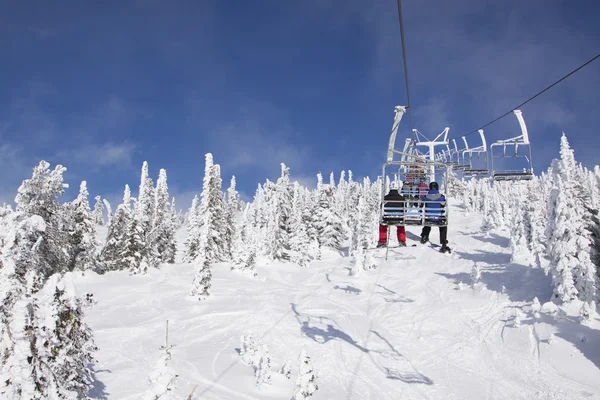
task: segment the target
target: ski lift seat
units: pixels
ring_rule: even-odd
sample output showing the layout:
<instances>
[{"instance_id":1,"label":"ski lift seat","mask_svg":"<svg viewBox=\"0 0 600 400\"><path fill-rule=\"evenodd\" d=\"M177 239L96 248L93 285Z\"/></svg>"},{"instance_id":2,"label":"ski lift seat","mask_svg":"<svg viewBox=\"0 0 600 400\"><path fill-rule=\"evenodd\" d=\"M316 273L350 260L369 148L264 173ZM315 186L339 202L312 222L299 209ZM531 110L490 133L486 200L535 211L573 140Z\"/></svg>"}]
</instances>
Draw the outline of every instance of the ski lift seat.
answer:
<instances>
[{"instance_id":1,"label":"ski lift seat","mask_svg":"<svg viewBox=\"0 0 600 400\"><path fill-rule=\"evenodd\" d=\"M503 171L501 172L496 172L493 176L493 181L512 181L529 180L533 179L533 174L529 171Z\"/></svg>"},{"instance_id":2,"label":"ski lift seat","mask_svg":"<svg viewBox=\"0 0 600 400\"><path fill-rule=\"evenodd\" d=\"M485 169L466 169L462 172L467 175L477 176L482 175L487 175L489 174L489 170Z\"/></svg>"}]
</instances>

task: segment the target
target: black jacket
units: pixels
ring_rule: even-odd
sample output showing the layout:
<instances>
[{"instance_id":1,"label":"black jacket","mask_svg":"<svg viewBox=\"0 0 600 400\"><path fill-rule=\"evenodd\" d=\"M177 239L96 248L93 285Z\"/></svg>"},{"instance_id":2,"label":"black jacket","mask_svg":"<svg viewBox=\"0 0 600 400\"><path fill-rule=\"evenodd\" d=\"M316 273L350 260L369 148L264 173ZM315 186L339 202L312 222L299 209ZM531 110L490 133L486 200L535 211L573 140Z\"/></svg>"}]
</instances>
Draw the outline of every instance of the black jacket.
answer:
<instances>
[{"instance_id":1,"label":"black jacket","mask_svg":"<svg viewBox=\"0 0 600 400\"><path fill-rule=\"evenodd\" d=\"M392 189L388 194L384 196L384 201L390 201L385 204L385 207L405 207L405 197L401 194L396 189Z\"/></svg>"}]
</instances>

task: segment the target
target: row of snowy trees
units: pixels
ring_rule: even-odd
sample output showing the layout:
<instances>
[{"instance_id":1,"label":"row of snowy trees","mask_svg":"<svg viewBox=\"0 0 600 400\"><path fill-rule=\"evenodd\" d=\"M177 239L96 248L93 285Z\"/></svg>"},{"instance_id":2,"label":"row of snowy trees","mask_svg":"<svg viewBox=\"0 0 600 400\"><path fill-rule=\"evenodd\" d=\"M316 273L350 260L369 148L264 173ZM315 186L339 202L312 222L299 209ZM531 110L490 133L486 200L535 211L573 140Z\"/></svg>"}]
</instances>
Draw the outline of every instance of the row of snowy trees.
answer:
<instances>
[{"instance_id":1,"label":"row of snowy trees","mask_svg":"<svg viewBox=\"0 0 600 400\"><path fill-rule=\"evenodd\" d=\"M188 212L184 260L197 266L196 275L189 295L204 299L210 292L211 266L217 262L229 261L233 268L253 273L256 256L265 256L272 260L289 261L305 267L314 259L319 259L323 248L338 250L348 244L351 252L362 254L361 250L375 243L374 238L377 233L380 198L380 182L371 183L368 177L362 183L354 182L350 171L347 181L343 170L336 185L332 172L329 184L324 184L321 174L317 174L317 188L311 191L295 182L291 182L289 168L281 163L281 176L274 182L268 180L257 188L254 200L243 208L236 187L235 177L232 177L229 189L223 194L219 164L214 164L212 154L207 153L201 198L195 197Z\"/></svg>"},{"instance_id":2,"label":"row of snowy trees","mask_svg":"<svg viewBox=\"0 0 600 400\"><path fill-rule=\"evenodd\" d=\"M175 211L174 199L170 203L165 170L160 170L156 189L148 175L148 165L144 163L139 195L132 209L129 189L126 185L124 201L113 218L109 202L101 202L97 196L94 211L89 208L87 183L82 181L77 198L71 202L58 203L68 185L63 183L64 166L57 165L52 171L48 162L42 161L33 171L32 177L22 182L15 200L16 210L7 205L0 208L0 397L13 399L86 398L94 379L89 368L95 349L92 332L82 319L84 306L92 302L92 295L77 298L70 275L72 271L128 269L133 272L142 272L149 266L156 266L161 262L174 262L176 249L175 230L180 224L180 217ZM109 232L107 242L101 252L96 237L96 226L104 223L102 205L107 205L109 220Z\"/></svg>"},{"instance_id":3,"label":"row of snowy trees","mask_svg":"<svg viewBox=\"0 0 600 400\"><path fill-rule=\"evenodd\" d=\"M94 229L85 212L89 210L85 181L81 184L79 197L70 203L60 204L57 199L64 193L63 173L66 169L58 164L53 171L47 162L43 161L34 169L32 178L22 182L15 200L16 210L3 206L0 210L0 397L14 399L65 399L86 398L93 379L88 366L92 361L95 348L92 332L83 320L83 307L91 301L91 296L80 298L76 296L69 272L75 269L85 269L93 265L95 237L89 233Z\"/></svg>"},{"instance_id":4,"label":"row of snowy trees","mask_svg":"<svg viewBox=\"0 0 600 400\"><path fill-rule=\"evenodd\" d=\"M600 296L600 226L598 215L600 204L600 166L592 171L576 163L573 150L569 146L567 138L563 133L560 148L560 158L554 160L547 172L528 182L495 182L492 186L488 180L474 180L459 183L459 192L468 211L484 213L483 229L507 228L511 235L511 244L514 260L524 260L533 266L543 268L552 278L555 299L566 303L578 299L588 304L592 308Z\"/></svg>"},{"instance_id":5,"label":"row of snowy trees","mask_svg":"<svg viewBox=\"0 0 600 400\"><path fill-rule=\"evenodd\" d=\"M110 218L107 240L101 252L100 259L103 269L107 271L118 270L128 270L132 273L143 273L150 267L156 267L161 263L175 263L176 247L176 241L175 232L179 225L179 219L175 206L175 199L169 200L166 171L161 168L155 189L153 182L148 173L148 164L144 161L142 170L138 197L132 208L131 192L129 186L125 185L123 201L117 208L114 217Z\"/></svg>"}]
</instances>

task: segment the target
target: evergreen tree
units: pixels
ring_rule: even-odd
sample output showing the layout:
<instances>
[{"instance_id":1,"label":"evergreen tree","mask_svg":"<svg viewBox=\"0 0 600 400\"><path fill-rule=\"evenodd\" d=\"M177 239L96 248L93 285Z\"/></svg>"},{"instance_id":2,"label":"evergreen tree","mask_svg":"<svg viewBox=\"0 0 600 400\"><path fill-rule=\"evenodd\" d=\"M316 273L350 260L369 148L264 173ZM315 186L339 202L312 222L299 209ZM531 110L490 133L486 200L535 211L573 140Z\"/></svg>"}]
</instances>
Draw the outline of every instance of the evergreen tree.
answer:
<instances>
[{"instance_id":1,"label":"evergreen tree","mask_svg":"<svg viewBox=\"0 0 600 400\"><path fill-rule=\"evenodd\" d=\"M552 278L560 272L564 279L555 281L555 294L563 301L571 300L572 295L567 296L559 289L559 285L565 285L564 281L568 276L567 269L570 273L576 296L581 300L588 303L596 300L597 281L596 268L592 261L593 238L590 229L590 211L587 207L585 199L585 189L575 161L574 153L569 144L566 135L562 133L560 151L561 158L552 167L552 173L556 182L556 187L552 193L552 203L554 207L550 209L551 223L549 225L551 250L550 248Z\"/></svg>"},{"instance_id":2,"label":"evergreen tree","mask_svg":"<svg viewBox=\"0 0 600 400\"><path fill-rule=\"evenodd\" d=\"M190 295L198 299L204 299L210 295L211 282L212 278L212 264L218 260L219 252L222 245L222 238L219 236L220 232L216 224L219 222L219 215L222 215L223 207L221 192L221 186L220 169L213 162L213 158L211 153L205 154L205 173L203 183L203 190L201 196L200 213L202 225L199 232L198 255L196 258L196 266L194 280L190 291Z\"/></svg>"},{"instance_id":3,"label":"evergreen tree","mask_svg":"<svg viewBox=\"0 0 600 400\"><path fill-rule=\"evenodd\" d=\"M146 271L148 267L156 267L160 259L155 246L155 239L153 229L153 221L155 210L155 194L152 180L149 176L148 171L148 163L144 161L142 168L138 197L134 209L133 218L136 222L130 224L129 250L126 256L127 259L135 263L130 265L130 272L137 273ZM165 190L166 188L166 173L165 175ZM138 258L141 262L137 263Z\"/></svg>"},{"instance_id":4,"label":"evergreen tree","mask_svg":"<svg viewBox=\"0 0 600 400\"><path fill-rule=\"evenodd\" d=\"M155 207L154 212L152 232L150 236L152 249L149 251L156 251L159 262L174 262L175 253L174 249L175 231L174 222L169 207L169 199L166 170L161 169L159 173L159 177L157 181L157 187L155 191L155 198L154 203Z\"/></svg>"},{"instance_id":5,"label":"evergreen tree","mask_svg":"<svg viewBox=\"0 0 600 400\"><path fill-rule=\"evenodd\" d=\"M196 195L188 212L187 236L185 244L185 249L184 262L192 263L198 256L199 254L201 225L202 221L200 216L198 202L198 196Z\"/></svg>"},{"instance_id":6,"label":"evergreen tree","mask_svg":"<svg viewBox=\"0 0 600 400\"><path fill-rule=\"evenodd\" d=\"M296 388L294 394L293 400L305 400L311 397L318 388L315 382L316 380L316 375L313 369L310 357L307 355L306 348L303 348L299 358L299 365L298 376L296 382Z\"/></svg>"},{"instance_id":7,"label":"evergreen tree","mask_svg":"<svg viewBox=\"0 0 600 400\"><path fill-rule=\"evenodd\" d=\"M340 249L343 238L343 234L341 221L339 217L331 207L331 199L333 196L333 190L330 188L325 188L323 187L321 191L321 195L315 215L315 223L317 230L319 244L323 247L328 247L336 250Z\"/></svg>"},{"instance_id":8,"label":"evergreen tree","mask_svg":"<svg viewBox=\"0 0 600 400\"><path fill-rule=\"evenodd\" d=\"M129 185L125 185L124 195L122 204L118 206L115 216L111 220L109 224L107 239L101 253L100 258L103 269L108 271L121 270L128 268L125 258L127 252L129 240L129 227L132 219L130 202L131 201Z\"/></svg>"},{"instance_id":9,"label":"evergreen tree","mask_svg":"<svg viewBox=\"0 0 600 400\"><path fill-rule=\"evenodd\" d=\"M101 196L96 196L95 199L95 203L93 212L94 220L95 224L103 226L104 225L103 208L103 203L101 199Z\"/></svg>"},{"instance_id":10,"label":"evergreen tree","mask_svg":"<svg viewBox=\"0 0 600 400\"><path fill-rule=\"evenodd\" d=\"M225 234L224 239L227 258L232 259L234 242L237 235L237 214L239 210L239 195L236 189L236 181L235 176L232 176L229 187L227 191L227 198L225 218Z\"/></svg>"},{"instance_id":11,"label":"evergreen tree","mask_svg":"<svg viewBox=\"0 0 600 400\"><path fill-rule=\"evenodd\" d=\"M72 227L70 231L70 240L74 254L73 261L68 270L76 269L81 270L94 269L97 264L97 246L95 224L88 202L88 194L86 181L83 181L80 186L80 191L78 196L71 204L71 209Z\"/></svg>"},{"instance_id":12,"label":"evergreen tree","mask_svg":"<svg viewBox=\"0 0 600 400\"><path fill-rule=\"evenodd\" d=\"M38 271L46 278L57 272L65 272L72 261L73 255L73 250L71 246L68 233L64 228L69 226L67 209L57 202L57 198L64 194L64 189L69 186L63 183L63 174L66 168L58 164L52 172L49 168L49 163L42 161L34 168L32 178L24 181L19 188L15 199L16 211L21 212L27 217L38 216L42 218L44 225L44 231L40 237L40 242L36 244L40 257L39 262L35 265L42 270Z\"/></svg>"},{"instance_id":13,"label":"evergreen tree","mask_svg":"<svg viewBox=\"0 0 600 400\"><path fill-rule=\"evenodd\" d=\"M49 164L43 161L34 170L32 178L23 182L16 199L18 211L2 210L0 220L0 380L0 397L14 399L85 398L91 386L91 377L87 365L93 361L92 354L95 349L90 329L83 321L82 300L76 297L72 283L64 280L62 275L72 262L74 253L68 234L72 226L72 216L68 207L61 206L55 201L62 193L65 186L62 182L63 167L57 166L54 171L49 171Z\"/></svg>"},{"instance_id":14,"label":"evergreen tree","mask_svg":"<svg viewBox=\"0 0 600 400\"><path fill-rule=\"evenodd\" d=\"M307 266L310 260L309 252L310 240L302 215L302 209L300 187L300 185L295 181L293 194L292 207L289 221L290 233L289 241L290 245L290 249L293 253L291 257L291 261L303 267Z\"/></svg>"},{"instance_id":15,"label":"evergreen tree","mask_svg":"<svg viewBox=\"0 0 600 400\"><path fill-rule=\"evenodd\" d=\"M266 186L269 200L267 204L271 205L268 212L267 233L267 253L269 257L275 260L290 260L289 249L290 249L289 238L289 221L292 204L292 192L290 192L289 171L285 164L281 163L281 175L276 184Z\"/></svg>"},{"instance_id":16,"label":"evergreen tree","mask_svg":"<svg viewBox=\"0 0 600 400\"><path fill-rule=\"evenodd\" d=\"M527 234L530 229L528 225L529 221L525 216L523 206L525 205L517 198L513 198L512 207L513 211L510 223L510 236L511 234L510 242L512 254L511 261L516 261L522 257L527 258L530 256L527 241Z\"/></svg>"},{"instance_id":17,"label":"evergreen tree","mask_svg":"<svg viewBox=\"0 0 600 400\"><path fill-rule=\"evenodd\" d=\"M104 199L103 198L103 203L106 209L107 213L107 221L106 223L108 226L111 222L113 217L112 208L108 200Z\"/></svg>"}]
</instances>

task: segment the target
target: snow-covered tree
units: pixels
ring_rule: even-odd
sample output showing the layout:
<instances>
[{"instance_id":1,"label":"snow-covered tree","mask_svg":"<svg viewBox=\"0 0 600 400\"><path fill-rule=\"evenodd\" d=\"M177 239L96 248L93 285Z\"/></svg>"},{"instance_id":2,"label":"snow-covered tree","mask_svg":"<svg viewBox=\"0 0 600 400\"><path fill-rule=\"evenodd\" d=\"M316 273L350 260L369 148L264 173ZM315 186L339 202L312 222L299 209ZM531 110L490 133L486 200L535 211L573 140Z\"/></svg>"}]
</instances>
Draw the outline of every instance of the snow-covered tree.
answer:
<instances>
[{"instance_id":1,"label":"snow-covered tree","mask_svg":"<svg viewBox=\"0 0 600 400\"><path fill-rule=\"evenodd\" d=\"M34 170L32 178L23 182L16 199L18 209L14 212L3 208L0 218L0 397L14 399L58 399L85 398L91 386L91 375L87 366L93 361L92 355L95 350L91 331L83 320L83 300L77 297L69 275L63 275L72 261L74 253L68 234L72 225L69 207L59 205L56 200L63 192L65 186L62 182L63 167L58 166L51 172L48 163L42 161Z\"/></svg>"},{"instance_id":2,"label":"snow-covered tree","mask_svg":"<svg viewBox=\"0 0 600 400\"><path fill-rule=\"evenodd\" d=\"M311 397L318 389L316 382L316 376L309 356L307 355L306 348L303 348L299 358L299 368L296 383L296 388L292 400L305 400Z\"/></svg>"},{"instance_id":3,"label":"snow-covered tree","mask_svg":"<svg viewBox=\"0 0 600 400\"><path fill-rule=\"evenodd\" d=\"M314 222L317 230L317 236L320 246L327 247L337 250L340 248L343 238L342 224L340 218L335 212L332 206L331 202L333 195L333 189L322 185L317 209L316 209Z\"/></svg>"},{"instance_id":4,"label":"snow-covered tree","mask_svg":"<svg viewBox=\"0 0 600 400\"><path fill-rule=\"evenodd\" d=\"M175 386L175 381L178 376L171 364L171 351L172 347L168 342L168 320L167 322L166 341L165 345L160 347L160 356L156 364L155 368L151 373L149 377L150 386L142 397L142 400L157 400L171 398L170 395Z\"/></svg>"},{"instance_id":5,"label":"snow-covered tree","mask_svg":"<svg viewBox=\"0 0 600 400\"><path fill-rule=\"evenodd\" d=\"M73 260L68 270L76 269L81 270L94 269L97 264L97 247L95 222L88 203L88 193L86 181L81 181L79 196L70 204L70 216L72 220L70 232L70 242L73 249Z\"/></svg>"},{"instance_id":6,"label":"snow-covered tree","mask_svg":"<svg viewBox=\"0 0 600 400\"><path fill-rule=\"evenodd\" d=\"M107 221L106 223L107 225L111 223L113 216L111 204L109 203L107 199L103 199L103 203L106 209L107 215Z\"/></svg>"},{"instance_id":7,"label":"snow-covered tree","mask_svg":"<svg viewBox=\"0 0 600 400\"><path fill-rule=\"evenodd\" d=\"M236 180L235 176L232 176L229 187L227 191L227 199L224 219L225 229L225 234L224 238L225 244L225 251L228 259L233 258L233 248L235 239L238 233L237 215L239 211L239 194L236 189Z\"/></svg>"},{"instance_id":8,"label":"snow-covered tree","mask_svg":"<svg viewBox=\"0 0 600 400\"><path fill-rule=\"evenodd\" d=\"M517 198L513 199L512 208L512 217L510 221L510 245L512 254L511 261L516 261L522 258L529 258L530 255L527 240L527 232L530 230L528 225L529 221L526 217L525 213L524 204Z\"/></svg>"},{"instance_id":9,"label":"snow-covered tree","mask_svg":"<svg viewBox=\"0 0 600 400\"><path fill-rule=\"evenodd\" d=\"M115 270L123 270L129 267L125 258L127 251L129 240L129 227L132 220L131 209L131 198L129 186L125 184L123 203L119 205L114 216L109 223L107 239L101 253L100 258L103 269L108 271Z\"/></svg>"},{"instance_id":10,"label":"snow-covered tree","mask_svg":"<svg viewBox=\"0 0 600 400\"><path fill-rule=\"evenodd\" d=\"M160 169L159 176L155 192L154 207L154 215L152 221L152 230L149 236L151 251L157 252L156 256L160 262L174 262L175 253L174 249L175 245L175 228L173 219L170 211L166 169Z\"/></svg>"},{"instance_id":11,"label":"snow-covered tree","mask_svg":"<svg viewBox=\"0 0 600 400\"><path fill-rule=\"evenodd\" d=\"M190 295L199 299L205 299L210 293L212 274L212 263L219 261L219 257L223 255L224 242L219 225L224 209L221 188L220 168L213 161L213 157L211 153L205 154L205 172L201 197L200 209L201 227L199 232L198 255L195 260L196 266L194 280L190 291Z\"/></svg>"},{"instance_id":12,"label":"snow-covered tree","mask_svg":"<svg viewBox=\"0 0 600 400\"><path fill-rule=\"evenodd\" d=\"M281 175L275 184L268 181L265 185L265 204L269 206L266 212L266 217L267 221L266 228L266 253L271 259L278 260L290 260L289 220L292 206L293 192L289 180L289 169L281 162Z\"/></svg>"},{"instance_id":13,"label":"snow-covered tree","mask_svg":"<svg viewBox=\"0 0 600 400\"><path fill-rule=\"evenodd\" d=\"M15 200L17 212L22 212L26 217L37 216L41 217L45 225L43 232L40 236L40 242L36 244L40 258L36 265L44 277L48 277L57 272L65 272L72 261L73 253L68 234L65 228L69 226L68 213L65 207L58 203L57 199L64 194L64 189L69 186L63 183L63 174L67 169L58 164L54 170L50 171L50 165L45 161L41 161L38 166L34 168L32 178L25 180L19 188Z\"/></svg>"},{"instance_id":14,"label":"snow-covered tree","mask_svg":"<svg viewBox=\"0 0 600 400\"><path fill-rule=\"evenodd\" d=\"M577 298L588 303L596 300L597 282L597 270L592 261L591 250L593 246L593 239L590 234L589 223L586 219L586 205L583 199L583 192L582 183L576 165L573 151L570 147L564 132L561 141L560 160L553 162L552 172L556 185L550 195L548 234L550 245L550 270L553 280L555 297L562 301L569 301Z\"/></svg>"},{"instance_id":15,"label":"snow-covered tree","mask_svg":"<svg viewBox=\"0 0 600 400\"><path fill-rule=\"evenodd\" d=\"M309 250L310 240L305 223L303 219L302 210L303 209L299 182L295 182L293 192L292 207L290 213L289 225L290 233L289 237L290 249L292 252L291 261L303 267L307 266L310 260Z\"/></svg>"},{"instance_id":16,"label":"snow-covered tree","mask_svg":"<svg viewBox=\"0 0 600 400\"><path fill-rule=\"evenodd\" d=\"M199 200L196 194L192 200L192 204L188 212L187 235L185 243L185 249L184 262L192 263L199 255L200 237L202 222L199 207Z\"/></svg>"},{"instance_id":17,"label":"snow-covered tree","mask_svg":"<svg viewBox=\"0 0 600 400\"><path fill-rule=\"evenodd\" d=\"M268 350L266 345L262 345L260 356L257 363L255 367L255 373L256 385L260 390L266 386L271 384L272 373L271 372L271 360L269 355Z\"/></svg>"},{"instance_id":18,"label":"snow-covered tree","mask_svg":"<svg viewBox=\"0 0 600 400\"><path fill-rule=\"evenodd\" d=\"M102 196L96 196L95 199L95 203L93 212L94 222L98 225L104 225L103 209L104 209L103 203L101 197Z\"/></svg>"}]
</instances>

